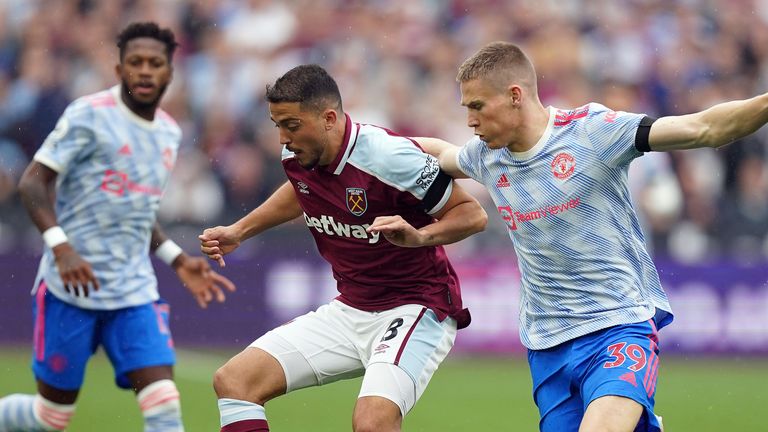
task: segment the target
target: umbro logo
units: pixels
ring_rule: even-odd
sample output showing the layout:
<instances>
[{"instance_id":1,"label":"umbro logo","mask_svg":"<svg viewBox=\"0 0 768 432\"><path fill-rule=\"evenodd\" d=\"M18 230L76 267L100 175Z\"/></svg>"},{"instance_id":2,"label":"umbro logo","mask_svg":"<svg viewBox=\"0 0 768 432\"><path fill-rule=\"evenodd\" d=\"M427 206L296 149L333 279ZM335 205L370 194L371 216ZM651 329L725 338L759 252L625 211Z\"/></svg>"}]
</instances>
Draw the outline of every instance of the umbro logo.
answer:
<instances>
[{"instance_id":1,"label":"umbro logo","mask_svg":"<svg viewBox=\"0 0 768 432\"><path fill-rule=\"evenodd\" d=\"M307 184L303 182L299 181L297 184L299 188L298 191L301 193L305 194L309 194L309 189Z\"/></svg>"},{"instance_id":2,"label":"umbro logo","mask_svg":"<svg viewBox=\"0 0 768 432\"><path fill-rule=\"evenodd\" d=\"M504 172L499 178L496 184L497 188L505 188L510 187L510 183L505 173Z\"/></svg>"}]
</instances>

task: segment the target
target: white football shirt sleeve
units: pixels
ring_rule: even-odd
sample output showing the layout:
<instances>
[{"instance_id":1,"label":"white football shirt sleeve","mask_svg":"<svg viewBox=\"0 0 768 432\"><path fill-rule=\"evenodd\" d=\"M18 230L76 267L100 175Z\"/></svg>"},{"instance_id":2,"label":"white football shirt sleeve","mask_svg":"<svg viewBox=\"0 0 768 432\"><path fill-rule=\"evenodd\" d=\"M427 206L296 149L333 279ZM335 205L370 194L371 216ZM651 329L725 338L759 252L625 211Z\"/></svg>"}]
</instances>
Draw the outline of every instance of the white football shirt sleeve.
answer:
<instances>
[{"instance_id":1,"label":"white football shirt sleeve","mask_svg":"<svg viewBox=\"0 0 768 432\"><path fill-rule=\"evenodd\" d=\"M644 154L635 148L635 138L639 123L645 115L611 110L600 104L592 103L585 126L589 140L602 161L613 168L627 165L634 159Z\"/></svg>"},{"instance_id":2,"label":"white football shirt sleeve","mask_svg":"<svg viewBox=\"0 0 768 432\"><path fill-rule=\"evenodd\" d=\"M92 109L86 100L77 100L69 105L58 121L54 129L50 133L34 156L34 160L50 168L60 174L66 171L70 165L87 147L89 143L93 142L93 131L89 125L92 114Z\"/></svg>"},{"instance_id":3,"label":"white football shirt sleeve","mask_svg":"<svg viewBox=\"0 0 768 432\"><path fill-rule=\"evenodd\" d=\"M377 176L380 180L402 191L406 191L421 201L424 208L430 215L440 211L448 200L452 192L452 179L440 169L438 160L433 156L423 152L414 142L407 138L380 134L372 138L372 144L371 148L376 150L369 155L376 157L368 162L374 167Z\"/></svg>"},{"instance_id":4,"label":"white football shirt sleeve","mask_svg":"<svg viewBox=\"0 0 768 432\"><path fill-rule=\"evenodd\" d=\"M482 182L481 170L482 160L482 153L485 145L479 138L474 137L465 144L457 153L456 158L457 167L467 176L479 182Z\"/></svg>"}]
</instances>

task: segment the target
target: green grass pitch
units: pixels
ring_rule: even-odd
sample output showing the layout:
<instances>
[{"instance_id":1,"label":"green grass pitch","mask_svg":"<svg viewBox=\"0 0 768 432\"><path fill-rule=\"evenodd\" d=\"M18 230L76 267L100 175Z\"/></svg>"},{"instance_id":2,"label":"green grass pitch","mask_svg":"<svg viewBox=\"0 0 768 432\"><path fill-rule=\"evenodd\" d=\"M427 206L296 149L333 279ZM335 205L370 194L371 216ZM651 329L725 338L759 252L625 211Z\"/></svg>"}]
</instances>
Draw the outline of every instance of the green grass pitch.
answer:
<instances>
[{"instance_id":1,"label":"green grass pitch","mask_svg":"<svg viewBox=\"0 0 768 432\"><path fill-rule=\"evenodd\" d=\"M412 432L449 431L536 431L538 415L532 400L527 364L522 358L492 358L462 357L454 355L441 366L421 400L405 420L403 430ZM657 394L657 410L664 418L666 431L764 431L765 419L761 414L768 405L768 362L765 358L743 359L703 359L662 357ZM270 402L267 409L271 429L278 432L305 431L351 431L351 415L360 381L356 379L317 388L302 390ZM140 414L131 392L119 390L114 386L111 369L103 354L98 353L90 364L76 413L68 430L72 432L109 431L116 432L142 430ZM213 371L235 352L180 350L176 372L178 385L181 391L185 426L188 432L209 432L219 430L216 400L210 384ZM17 392L32 393L34 389L27 350L0 347L0 395Z\"/></svg>"}]
</instances>

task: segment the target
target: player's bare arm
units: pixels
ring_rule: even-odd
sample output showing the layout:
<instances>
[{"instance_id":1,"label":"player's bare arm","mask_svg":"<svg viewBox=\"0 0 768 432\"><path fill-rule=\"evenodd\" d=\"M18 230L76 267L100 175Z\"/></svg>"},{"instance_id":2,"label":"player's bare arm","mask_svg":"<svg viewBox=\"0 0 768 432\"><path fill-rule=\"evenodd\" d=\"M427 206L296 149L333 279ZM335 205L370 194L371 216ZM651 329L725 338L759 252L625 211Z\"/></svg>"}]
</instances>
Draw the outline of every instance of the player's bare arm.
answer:
<instances>
[{"instance_id":1,"label":"player's bare arm","mask_svg":"<svg viewBox=\"0 0 768 432\"><path fill-rule=\"evenodd\" d=\"M282 224L298 217L303 213L290 182L286 182L281 186L262 204L240 220L229 226L219 226L206 229L199 237L201 244L201 251L211 259L217 261L222 268L226 265L223 256L232 252L244 241L266 230Z\"/></svg>"},{"instance_id":2,"label":"player's bare arm","mask_svg":"<svg viewBox=\"0 0 768 432\"><path fill-rule=\"evenodd\" d=\"M224 290L232 292L236 289L234 284L227 278L212 270L209 264L204 258L190 256L182 250L165 235L157 222L153 227L150 246L151 250L160 258L168 263L176 272L183 285L188 289L201 308L206 308L209 303L214 300L220 303L226 300Z\"/></svg>"},{"instance_id":3,"label":"player's bare arm","mask_svg":"<svg viewBox=\"0 0 768 432\"><path fill-rule=\"evenodd\" d=\"M406 247L417 247L450 244L461 240L484 230L487 222L487 215L478 202L458 185L454 182L451 195L447 203L435 216L437 220L433 223L417 229L411 225L399 215L377 217L367 231L382 233L386 239L397 246Z\"/></svg>"},{"instance_id":4,"label":"player's bare arm","mask_svg":"<svg viewBox=\"0 0 768 432\"><path fill-rule=\"evenodd\" d=\"M680 150L707 147L717 148L746 136L760 129L768 120L768 93L745 100L731 101L715 105L703 111L687 115L663 117L654 122L650 129L649 142L650 148L655 151L661 151Z\"/></svg>"},{"instance_id":5,"label":"player's bare arm","mask_svg":"<svg viewBox=\"0 0 768 432\"><path fill-rule=\"evenodd\" d=\"M468 176L460 170L457 164L457 157L460 147L440 139L428 137L412 137L422 148L425 152L437 158L441 169L453 178L468 178Z\"/></svg>"},{"instance_id":6,"label":"player's bare arm","mask_svg":"<svg viewBox=\"0 0 768 432\"><path fill-rule=\"evenodd\" d=\"M58 226L55 211L50 197L54 196L55 181L57 177L57 172L35 160L28 165L19 182L19 191L22 202L31 218L41 233L51 233L51 229L63 233ZM80 256L66 239L65 234L59 234L60 238L52 248L58 270L64 286L67 292L76 296L88 296L91 289L98 290L100 285L93 272L91 265Z\"/></svg>"}]
</instances>

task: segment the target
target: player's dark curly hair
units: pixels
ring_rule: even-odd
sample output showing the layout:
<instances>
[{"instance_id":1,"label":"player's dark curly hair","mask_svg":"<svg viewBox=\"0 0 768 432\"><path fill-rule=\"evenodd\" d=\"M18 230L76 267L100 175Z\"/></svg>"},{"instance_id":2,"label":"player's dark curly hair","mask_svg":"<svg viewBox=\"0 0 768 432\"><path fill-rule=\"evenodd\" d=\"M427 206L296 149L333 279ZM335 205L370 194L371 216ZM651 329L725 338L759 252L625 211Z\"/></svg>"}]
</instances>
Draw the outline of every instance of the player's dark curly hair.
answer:
<instances>
[{"instance_id":1,"label":"player's dark curly hair","mask_svg":"<svg viewBox=\"0 0 768 432\"><path fill-rule=\"evenodd\" d=\"M126 47L129 41L138 38L153 38L165 44L168 61L171 61L175 50L178 45L175 39L174 33L169 28L161 28L154 22L136 22L127 26L117 37L117 44L120 54L120 60L124 55Z\"/></svg>"},{"instance_id":2,"label":"player's dark curly hair","mask_svg":"<svg viewBox=\"0 0 768 432\"><path fill-rule=\"evenodd\" d=\"M299 102L302 110L321 111L329 107L336 109L339 113L343 113L341 96L336 82L322 67L316 64L308 64L295 67L276 80L275 84L266 86L266 98L270 103Z\"/></svg>"}]
</instances>

